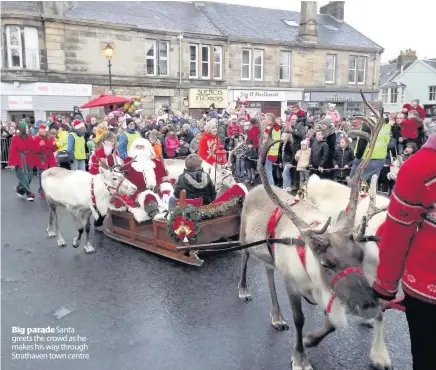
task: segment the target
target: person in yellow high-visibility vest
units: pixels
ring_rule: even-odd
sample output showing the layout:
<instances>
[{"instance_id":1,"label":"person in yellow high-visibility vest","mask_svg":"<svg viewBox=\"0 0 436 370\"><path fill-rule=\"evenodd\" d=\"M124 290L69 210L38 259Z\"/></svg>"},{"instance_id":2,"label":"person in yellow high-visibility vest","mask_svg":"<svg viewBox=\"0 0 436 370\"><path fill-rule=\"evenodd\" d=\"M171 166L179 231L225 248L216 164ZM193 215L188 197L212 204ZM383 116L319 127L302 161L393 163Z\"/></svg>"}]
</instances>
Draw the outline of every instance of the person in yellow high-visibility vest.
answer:
<instances>
[{"instance_id":1,"label":"person in yellow high-visibility vest","mask_svg":"<svg viewBox=\"0 0 436 370\"><path fill-rule=\"evenodd\" d=\"M270 130L272 129L272 140L281 140L281 126L276 123L276 118L274 114L270 113L266 113L263 122L263 126L265 127L264 132L264 137L268 136ZM267 174L269 185L275 185L273 175L273 164L278 160L279 149L280 143L277 143L268 151L265 165L265 169Z\"/></svg>"},{"instance_id":2,"label":"person in yellow high-visibility vest","mask_svg":"<svg viewBox=\"0 0 436 370\"><path fill-rule=\"evenodd\" d=\"M141 138L141 134L137 130L136 123L131 119L127 119L126 124L126 128L123 133L119 135L117 149L118 147L118 153L121 158L124 159L128 157L128 152L132 144L136 139Z\"/></svg>"},{"instance_id":3,"label":"person in yellow high-visibility vest","mask_svg":"<svg viewBox=\"0 0 436 370\"><path fill-rule=\"evenodd\" d=\"M78 120L74 120L73 125L74 131L69 134L68 139L68 146L67 150L69 159L71 164L71 170L79 170L86 171L86 162L85 164L86 156L86 150L85 129L85 125L82 121Z\"/></svg>"},{"instance_id":4,"label":"person in yellow high-visibility vest","mask_svg":"<svg viewBox=\"0 0 436 370\"><path fill-rule=\"evenodd\" d=\"M388 147L391 137L392 126L388 123L384 124L377 137L375 147L370 159L368 166L366 167L362 176L368 182L374 174L379 175L385 164L388 151ZM352 177L354 176L361 161L366 159L369 149L367 141L359 137L354 151L355 157L350 175ZM364 123L362 126L362 131L371 134L369 129Z\"/></svg>"}]
</instances>

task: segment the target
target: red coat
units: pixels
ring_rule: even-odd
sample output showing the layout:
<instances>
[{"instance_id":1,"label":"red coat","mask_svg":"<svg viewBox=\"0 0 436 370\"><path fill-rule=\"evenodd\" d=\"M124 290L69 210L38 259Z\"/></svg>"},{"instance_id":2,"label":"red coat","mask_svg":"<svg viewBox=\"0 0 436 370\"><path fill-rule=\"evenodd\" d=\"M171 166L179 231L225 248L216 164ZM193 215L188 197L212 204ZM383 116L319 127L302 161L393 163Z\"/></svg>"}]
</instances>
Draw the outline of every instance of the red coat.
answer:
<instances>
[{"instance_id":1,"label":"red coat","mask_svg":"<svg viewBox=\"0 0 436 370\"><path fill-rule=\"evenodd\" d=\"M216 163L216 151L222 144L217 136L212 135L209 133L205 132L202 136L199 141L198 148L198 155L206 162L212 165Z\"/></svg>"},{"instance_id":2,"label":"red coat","mask_svg":"<svg viewBox=\"0 0 436 370\"><path fill-rule=\"evenodd\" d=\"M88 172L93 175L95 175L99 174L99 169L100 163L96 157L96 155L105 163L109 166L113 166L118 163L119 163L115 154L111 154L108 156L105 155L103 146L101 147L96 150L96 152L92 154L89 160L89 170Z\"/></svg>"},{"instance_id":3,"label":"red coat","mask_svg":"<svg viewBox=\"0 0 436 370\"><path fill-rule=\"evenodd\" d=\"M404 119L401 124L401 137L411 139L416 139L418 136L418 129L421 125L420 123L413 120L408 119Z\"/></svg>"},{"instance_id":4,"label":"red coat","mask_svg":"<svg viewBox=\"0 0 436 370\"><path fill-rule=\"evenodd\" d=\"M387 218L378 233L382 238L379 251L380 261L377 271L377 278L372 287L383 296L394 296L398 288L398 282L402 276L403 290L408 294L416 297L421 300L436 304L436 182L436 135L431 146L425 144L423 148L407 160L401 167L389 205Z\"/></svg>"},{"instance_id":5,"label":"red coat","mask_svg":"<svg viewBox=\"0 0 436 370\"><path fill-rule=\"evenodd\" d=\"M416 110L418 113L421 119L425 119L426 116L425 111L422 107L418 105L415 109L410 104L406 103L408 104L404 104L403 107L402 111L405 113L407 113L412 110Z\"/></svg>"},{"instance_id":6,"label":"red coat","mask_svg":"<svg viewBox=\"0 0 436 370\"><path fill-rule=\"evenodd\" d=\"M34 166L40 169L46 169L57 166L57 163L54 154L57 150L57 147L53 136L47 137L42 137L37 134L34 136L33 143L33 154Z\"/></svg>"},{"instance_id":7,"label":"red coat","mask_svg":"<svg viewBox=\"0 0 436 370\"><path fill-rule=\"evenodd\" d=\"M258 148L259 146L259 139L260 129L258 125L254 125L246 131L247 137L247 142L248 144L249 140L253 140L253 144L254 148Z\"/></svg>"},{"instance_id":8,"label":"red coat","mask_svg":"<svg viewBox=\"0 0 436 370\"><path fill-rule=\"evenodd\" d=\"M8 166L14 166L22 168L23 166L21 155L23 153L25 153L25 159L30 167L34 168L34 163L32 150L33 146L33 137L29 135L23 139L19 135L15 135L12 137L11 144L9 153Z\"/></svg>"},{"instance_id":9,"label":"red coat","mask_svg":"<svg viewBox=\"0 0 436 370\"><path fill-rule=\"evenodd\" d=\"M227 136L231 137L236 135L243 134L243 131L242 126L237 123L230 123L227 128Z\"/></svg>"}]
</instances>

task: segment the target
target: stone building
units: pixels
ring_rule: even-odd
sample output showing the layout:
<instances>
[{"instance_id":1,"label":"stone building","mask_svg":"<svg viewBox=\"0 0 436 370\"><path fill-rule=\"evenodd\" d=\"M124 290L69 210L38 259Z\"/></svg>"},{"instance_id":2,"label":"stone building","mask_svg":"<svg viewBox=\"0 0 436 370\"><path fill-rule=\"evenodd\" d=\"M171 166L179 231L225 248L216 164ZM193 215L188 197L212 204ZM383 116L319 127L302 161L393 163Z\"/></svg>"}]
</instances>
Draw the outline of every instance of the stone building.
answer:
<instances>
[{"instance_id":1,"label":"stone building","mask_svg":"<svg viewBox=\"0 0 436 370\"><path fill-rule=\"evenodd\" d=\"M170 105L175 110L183 111L188 110L195 116L201 115L213 101L217 109L225 108L239 97L247 96L250 102L249 111L269 111L279 115L289 103L301 103L305 109L324 110L326 102L335 101L341 110L349 114L359 111L362 105L358 92L361 87L370 98L377 93L378 84L380 47L345 23L343 2L331 2L318 11L316 2L302 2L301 13L208 2L61 2L2 2L2 30L3 44L1 62L2 91L1 96L1 120L16 120L25 116L34 116L36 120L43 119L50 114L70 112L75 104L80 106L90 99L108 91L110 82L113 93L129 97L141 96L144 115L153 114L164 105ZM108 44L113 48L114 54L111 60L111 82L104 50ZM102 114L101 110L91 110L90 114Z\"/></svg>"}]
</instances>

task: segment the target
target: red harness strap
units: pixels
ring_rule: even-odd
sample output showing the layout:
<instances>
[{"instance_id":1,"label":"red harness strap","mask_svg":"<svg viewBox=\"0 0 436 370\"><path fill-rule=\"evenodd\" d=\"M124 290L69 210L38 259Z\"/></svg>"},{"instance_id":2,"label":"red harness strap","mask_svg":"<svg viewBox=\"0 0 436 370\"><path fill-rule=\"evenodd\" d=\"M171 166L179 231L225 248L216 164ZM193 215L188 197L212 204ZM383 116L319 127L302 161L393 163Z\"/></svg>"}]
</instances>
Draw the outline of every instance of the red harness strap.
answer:
<instances>
[{"instance_id":1,"label":"red harness strap","mask_svg":"<svg viewBox=\"0 0 436 370\"><path fill-rule=\"evenodd\" d=\"M91 195L92 205L94 209L97 213L99 213L98 209L96 205L96 200L94 188L94 178L92 178L90 187L91 193Z\"/></svg>"}]
</instances>

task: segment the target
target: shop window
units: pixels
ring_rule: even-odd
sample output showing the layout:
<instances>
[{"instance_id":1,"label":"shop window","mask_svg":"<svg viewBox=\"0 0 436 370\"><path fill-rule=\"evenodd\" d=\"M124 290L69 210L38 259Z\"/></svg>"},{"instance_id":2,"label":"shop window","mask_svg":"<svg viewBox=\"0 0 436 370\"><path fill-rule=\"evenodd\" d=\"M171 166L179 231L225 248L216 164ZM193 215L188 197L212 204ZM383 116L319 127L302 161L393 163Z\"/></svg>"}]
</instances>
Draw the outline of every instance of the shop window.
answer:
<instances>
[{"instance_id":1,"label":"shop window","mask_svg":"<svg viewBox=\"0 0 436 370\"><path fill-rule=\"evenodd\" d=\"M335 81L335 77L336 59L336 55L328 54L326 56L325 75L325 82L328 83L334 83Z\"/></svg>"},{"instance_id":2,"label":"shop window","mask_svg":"<svg viewBox=\"0 0 436 370\"><path fill-rule=\"evenodd\" d=\"M436 86L430 86L429 89L429 101L436 101Z\"/></svg>"},{"instance_id":3,"label":"shop window","mask_svg":"<svg viewBox=\"0 0 436 370\"><path fill-rule=\"evenodd\" d=\"M145 42L146 56L146 74L151 75L168 76L169 49L169 43L165 41L149 40L148 38Z\"/></svg>"},{"instance_id":4,"label":"shop window","mask_svg":"<svg viewBox=\"0 0 436 370\"><path fill-rule=\"evenodd\" d=\"M291 53L286 51L281 51L280 54L280 75L279 77L281 81L290 81L290 67Z\"/></svg>"},{"instance_id":5,"label":"shop window","mask_svg":"<svg viewBox=\"0 0 436 370\"><path fill-rule=\"evenodd\" d=\"M24 27L23 30L20 26L12 25L6 27L7 63L8 67L14 69L20 69L24 68L29 69L40 69L39 43L38 30L34 27Z\"/></svg>"},{"instance_id":6,"label":"shop window","mask_svg":"<svg viewBox=\"0 0 436 370\"><path fill-rule=\"evenodd\" d=\"M366 71L366 59L368 59L364 56L357 56L351 55L349 58L349 83L352 84L364 84Z\"/></svg>"}]
</instances>

